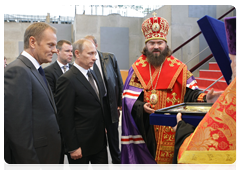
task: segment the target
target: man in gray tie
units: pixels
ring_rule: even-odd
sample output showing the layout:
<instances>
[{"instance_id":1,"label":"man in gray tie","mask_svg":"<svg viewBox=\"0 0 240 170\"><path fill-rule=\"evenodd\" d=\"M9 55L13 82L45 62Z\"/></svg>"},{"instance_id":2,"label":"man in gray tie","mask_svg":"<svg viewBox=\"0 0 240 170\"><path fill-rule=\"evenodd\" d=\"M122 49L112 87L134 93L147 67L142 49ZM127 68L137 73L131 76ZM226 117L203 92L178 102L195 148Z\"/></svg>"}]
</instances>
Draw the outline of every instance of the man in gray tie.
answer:
<instances>
[{"instance_id":1,"label":"man in gray tie","mask_svg":"<svg viewBox=\"0 0 240 170\"><path fill-rule=\"evenodd\" d=\"M52 61L52 55L57 52L56 47L57 40L56 33L56 29L47 24L42 22L38 22L30 25L26 30L24 34L24 50L17 59L9 64L4 70L4 158L7 163L14 164L55 164L59 163L61 145L61 141L57 119L57 111L52 93L49 85L45 79L44 72L40 65L43 63L47 63Z\"/></svg>"},{"instance_id":2,"label":"man in gray tie","mask_svg":"<svg viewBox=\"0 0 240 170\"><path fill-rule=\"evenodd\" d=\"M73 43L73 53L75 60L73 66L57 80L55 98L59 116L59 125L62 132L62 136L64 141L65 151L67 153L69 164L88 164L89 162L92 164L107 164L108 162L107 156L105 126L106 119L103 112L102 97L102 92L99 87L99 83L94 72L90 69L96 60L95 56L96 54L96 50L94 44L90 41L86 39L81 39Z\"/></svg>"},{"instance_id":3,"label":"man in gray tie","mask_svg":"<svg viewBox=\"0 0 240 170\"><path fill-rule=\"evenodd\" d=\"M69 63L72 61L73 52L72 54L72 43L66 40L61 40L57 42L57 60L52 64L45 68L44 69L45 74L49 84L51 87L53 93L55 96L56 83L58 78L64 73L69 70L69 68L73 65Z\"/></svg>"},{"instance_id":4,"label":"man in gray tie","mask_svg":"<svg viewBox=\"0 0 240 170\"><path fill-rule=\"evenodd\" d=\"M103 96L102 97L103 99L104 113L106 117L106 125L109 148L112 159L112 163L115 164L120 164L121 162L121 158L120 160L121 155L119 147L119 134L118 130L119 116L119 110L121 110L122 104L122 94L123 84L121 75L116 58L113 53L105 53L98 51L97 50L96 57L96 61L93 66L92 68L97 76L100 86L101 91L103 91ZM97 41L94 36L89 35L84 38L88 39L93 42L96 47L98 46Z\"/></svg>"}]
</instances>

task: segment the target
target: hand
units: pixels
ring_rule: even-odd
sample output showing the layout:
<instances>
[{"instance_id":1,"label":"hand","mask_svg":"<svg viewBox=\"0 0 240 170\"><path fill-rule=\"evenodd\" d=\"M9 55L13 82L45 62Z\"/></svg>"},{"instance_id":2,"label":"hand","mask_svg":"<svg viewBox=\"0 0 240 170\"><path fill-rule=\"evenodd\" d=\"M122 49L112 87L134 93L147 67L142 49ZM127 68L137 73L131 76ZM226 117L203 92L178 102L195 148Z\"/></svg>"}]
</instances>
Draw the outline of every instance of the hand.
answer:
<instances>
[{"instance_id":1,"label":"hand","mask_svg":"<svg viewBox=\"0 0 240 170\"><path fill-rule=\"evenodd\" d=\"M145 103L143 106L145 112L149 114L156 112L154 111L156 110L152 109L150 103Z\"/></svg>"},{"instance_id":2,"label":"hand","mask_svg":"<svg viewBox=\"0 0 240 170\"><path fill-rule=\"evenodd\" d=\"M70 154L71 158L75 160L78 159L82 158L82 154L81 147L78 148L78 149L71 153Z\"/></svg>"},{"instance_id":3,"label":"hand","mask_svg":"<svg viewBox=\"0 0 240 170\"><path fill-rule=\"evenodd\" d=\"M179 121L183 120L182 119L182 114L180 113L178 113L176 117L177 121L177 123L173 128L174 131L176 131Z\"/></svg>"},{"instance_id":4,"label":"hand","mask_svg":"<svg viewBox=\"0 0 240 170\"><path fill-rule=\"evenodd\" d=\"M122 110L122 106L121 106L116 109L121 110Z\"/></svg>"},{"instance_id":5,"label":"hand","mask_svg":"<svg viewBox=\"0 0 240 170\"><path fill-rule=\"evenodd\" d=\"M207 94L206 97L207 103L214 103L222 93L223 92L214 92L214 91L213 87Z\"/></svg>"}]
</instances>

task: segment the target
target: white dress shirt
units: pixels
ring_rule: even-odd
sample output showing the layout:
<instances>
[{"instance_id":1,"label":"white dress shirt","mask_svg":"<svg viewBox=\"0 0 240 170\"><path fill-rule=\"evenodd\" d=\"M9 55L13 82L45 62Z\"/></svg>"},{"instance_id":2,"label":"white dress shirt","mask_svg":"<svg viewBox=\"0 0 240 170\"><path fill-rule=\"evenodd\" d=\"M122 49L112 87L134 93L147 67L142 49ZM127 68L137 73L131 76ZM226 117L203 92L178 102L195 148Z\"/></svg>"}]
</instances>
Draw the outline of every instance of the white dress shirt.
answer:
<instances>
[{"instance_id":1,"label":"white dress shirt","mask_svg":"<svg viewBox=\"0 0 240 170\"><path fill-rule=\"evenodd\" d=\"M22 55L30 60L37 70L39 69L40 65L37 60L28 53L25 51L24 51L20 54Z\"/></svg>"},{"instance_id":2,"label":"white dress shirt","mask_svg":"<svg viewBox=\"0 0 240 170\"><path fill-rule=\"evenodd\" d=\"M103 76L101 64L98 52L97 52L95 57L96 59L96 61L95 62L98 67L99 70L103 81L104 89L105 87L105 92L104 96L108 95L107 94L107 90ZM89 69L94 70L93 67L93 66Z\"/></svg>"},{"instance_id":3,"label":"white dress shirt","mask_svg":"<svg viewBox=\"0 0 240 170\"><path fill-rule=\"evenodd\" d=\"M85 69L80 66L74 62L73 66L74 65L78 70L79 68L79 70L85 77L88 81L89 81L87 73L89 71ZM98 87L94 78L94 83L96 88L99 94L99 92Z\"/></svg>"},{"instance_id":4,"label":"white dress shirt","mask_svg":"<svg viewBox=\"0 0 240 170\"><path fill-rule=\"evenodd\" d=\"M69 70L69 63L66 64L68 65L64 65L57 60L57 62L59 65L63 73L64 73ZM63 66L66 66L66 71L64 72Z\"/></svg>"}]
</instances>

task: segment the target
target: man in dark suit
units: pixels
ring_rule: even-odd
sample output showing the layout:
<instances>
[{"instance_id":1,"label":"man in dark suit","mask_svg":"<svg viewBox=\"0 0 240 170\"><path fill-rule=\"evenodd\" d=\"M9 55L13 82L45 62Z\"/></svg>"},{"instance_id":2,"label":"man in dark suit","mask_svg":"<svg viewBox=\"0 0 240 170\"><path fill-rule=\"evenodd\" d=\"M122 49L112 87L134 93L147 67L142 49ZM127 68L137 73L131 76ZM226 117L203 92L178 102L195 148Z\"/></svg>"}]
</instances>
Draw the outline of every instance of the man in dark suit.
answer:
<instances>
[{"instance_id":1,"label":"man in dark suit","mask_svg":"<svg viewBox=\"0 0 240 170\"><path fill-rule=\"evenodd\" d=\"M39 22L30 25L26 30L24 36L24 50L19 57L5 68L4 73L4 150L4 158L7 163L26 164L55 164L59 163L61 144L61 140L59 132L59 128L56 117L57 112L53 96L49 85L44 77L44 73L40 65L43 63L51 62L53 53L56 53L56 47L57 40L56 33L56 29L45 23Z\"/></svg>"},{"instance_id":2,"label":"man in dark suit","mask_svg":"<svg viewBox=\"0 0 240 170\"><path fill-rule=\"evenodd\" d=\"M108 164L107 156L105 126L105 118L103 114L103 109L101 97L102 93L95 75L90 69L93 65L95 61L96 50L94 44L90 41L86 39L80 39L73 44L73 53L75 60L73 65L68 72L59 77L56 88L56 103L59 115L59 124L65 144L65 152L67 153L69 164L87 164L91 161L91 164Z\"/></svg>"},{"instance_id":3,"label":"man in dark suit","mask_svg":"<svg viewBox=\"0 0 240 170\"><path fill-rule=\"evenodd\" d=\"M71 62L73 54L72 53L72 43L66 40L61 40L57 42L57 47L56 45L57 51L57 60L52 64L44 69L45 74L49 84L52 90L53 94L55 94L56 84L58 78L64 73L69 70L69 68L73 65L69 64Z\"/></svg>"},{"instance_id":4,"label":"man in dark suit","mask_svg":"<svg viewBox=\"0 0 240 170\"><path fill-rule=\"evenodd\" d=\"M110 152L112 159L112 163L115 164L120 164L121 162L121 153L119 147L119 135L118 131L119 117L119 110L121 110L122 103L121 96L122 98L122 94L123 84L121 74L115 57L114 54L97 51L96 58L97 59L93 67L92 68L97 76L99 82L104 92L103 98L104 114L106 115L107 121L107 127L106 125L109 147ZM93 42L96 47L98 46L97 41L94 36L89 35L84 38L88 39Z\"/></svg>"},{"instance_id":5,"label":"man in dark suit","mask_svg":"<svg viewBox=\"0 0 240 170\"><path fill-rule=\"evenodd\" d=\"M55 97L56 83L58 78L64 73L69 70L69 68L73 65L69 64L71 62L73 54L72 53L72 43L66 40L61 40L57 42L57 47L56 45L57 51L57 59L54 63L49 66L45 68L44 69L44 73L45 71L46 78L51 88L52 92L54 95ZM64 163L64 146L63 146L62 147L61 154L59 163L62 164ZM63 142L62 141L62 146L63 144Z\"/></svg>"}]
</instances>

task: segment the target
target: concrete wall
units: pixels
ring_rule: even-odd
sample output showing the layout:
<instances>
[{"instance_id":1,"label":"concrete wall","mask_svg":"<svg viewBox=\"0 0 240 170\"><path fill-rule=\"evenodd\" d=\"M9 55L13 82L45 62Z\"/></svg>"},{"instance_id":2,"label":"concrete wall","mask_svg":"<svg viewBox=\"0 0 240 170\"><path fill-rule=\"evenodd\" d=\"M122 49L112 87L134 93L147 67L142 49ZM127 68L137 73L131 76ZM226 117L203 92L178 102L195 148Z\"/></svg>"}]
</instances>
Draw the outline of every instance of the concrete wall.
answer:
<instances>
[{"instance_id":1,"label":"concrete wall","mask_svg":"<svg viewBox=\"0 0 240 170\"><path fill-rule=\"evenodd\" d=\"M23 50L23 45L24 33L26 29L31 23L24 23L4 22L4 55L7 59L7 63L9 63L16 59ZM57 40L65 39L70 41L71 43L72 41L72 25L68 24L49 24L52 26L56 28L57 30ZM56 53L55 55L54 53L52 62L54 62L56 60L57 56ZM44 64L41 66L45 67L49 65L50 63L46 64Z\"/></svg>"},{"instance_id":2,"label":"concrete wall","mask_svg":"<svg viewBox=\"0 0 240 170\"><path fill-rule=\"evenodd\" d=\"M74 28L74 34L75 40L82 38L89 34L94 35L98 42L98 50L101 51L101 39L101 28L106 27L111 27L128 28L129 32L129 49L125 49L129 51L129 54L127 63L129 63L127 67L130 68L131 66L141 54L142 49L144 45L143 36L141 30L141 25L144 19L140 18L130 17L123 17L119 15L98 16L96 15L76 15L75 17ZM104 48L105 52L110 52L114 53L113 48L112 50L109 46L109 49ZM117 60L121 60L120 56L116 56ZM119 66L121 70L123 67ZM127 42L121 42L123 44Z\"/></svg>"},{"instance_id":3,"label":"concrete wall","mask_svg":"<svg viewBox=\"0 0 240 170\"><path fill-rule=\"evenodd\" d=\"M226 5L209 6L205 5L198 6L178 5L166 5L149 14L143 18L129 17L123 17L117 14L112 14L107 16L87 15L76 15L74 25L54 24L53 26L57 27L58 31L57 35L59 40L64 38L72 42L85 36L91 34L95 36L99 44L98 50L101 50L101 39L101 28L107 27L112 28L128 28L129 35L128 44L129 48L125 47L128 52L128 62L126 62L129 68L141 54L141 52L144 46L144 37L141 31L141 24L146 19L153 16L152 13L156 12L158 16L162 17L168 20L170 26L169 33L167 37L169 47L173 50L200 31L197 22L199 19L205 15L211 15L214 17L218 18L232 8L232 6ZM14 60L19 54L19 42L23 42L23 34L29 23L10 23L4 22L4 54L7 58L8 63ZM175 57L186 63L195 56L203 49L207 46L204 37L200 36L190 43L174 54ZM187 64L189 69L196 65L201 60L211 53L209 49L202 56L198 56L193 60ZM113 52L110 46L109 50L104 48L105 52ZM236 12L232 12L227 16L232 16L236 15ZM124 45L128 41L124 42L121 42L117 45ZM116 56L119 61L124 57ZM193 76L198 76L197 71ZM111 39L110 35L108 38Z\"/></svg>"},{"instance_id":4,"label":"concrete wall","mask_svg":"<svg viewBox=\"0 0 240 170\"><path fill-rule=\"evenodd\" d=\"M9 22L11 23L4 22L4 55L7 59L7 63L9 63L16 59L19 54L19 42L23 42L24 33L26 29L30 24L31 23L15 23Z\"/></svg>"}]
</instances>

